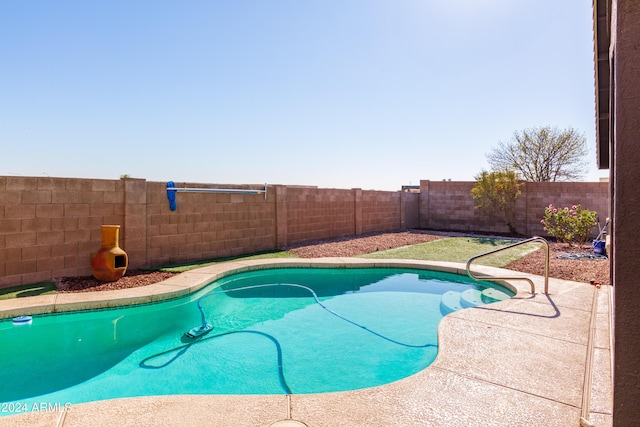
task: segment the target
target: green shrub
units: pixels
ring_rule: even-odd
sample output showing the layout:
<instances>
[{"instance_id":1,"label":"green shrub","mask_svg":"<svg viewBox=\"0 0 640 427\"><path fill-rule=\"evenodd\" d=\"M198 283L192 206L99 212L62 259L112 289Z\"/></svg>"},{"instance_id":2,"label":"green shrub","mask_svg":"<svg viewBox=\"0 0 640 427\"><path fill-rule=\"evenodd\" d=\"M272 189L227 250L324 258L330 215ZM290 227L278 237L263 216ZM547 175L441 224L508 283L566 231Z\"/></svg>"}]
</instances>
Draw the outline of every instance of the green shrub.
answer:
<instances>
[{"instance_id":1,"label":"green shrub","mask_svg":"<svg viewBox=\"0 0 640 427\"><path fill-rule=\"evenodd\" d=\"M486 214L498 216L503 219L511 234L518 234L515 225L516 200L521 194L520 188L522 184L519 181L516 173L512 171L499 171L489 172L483 171L475 177L476 183L472 189L471 194L474 201L475 207L479 209Z\"/></svg>"},{"instance_id":2,"label":"green shrub","mask_svg":"<svg viewBox=\"0 0 640 427\"><path fill-rule=\"evenodd\" d=\"M592 229L596 224L596 217L597 213L593 211L582 209L580 205L574 205L570 208L566 207L562 209L557 208L550 204L545 210L544 218L541 221L546 232L561 242L567 243L572 246L585 244L589 241Z\"/></svg>"}]
</instances>

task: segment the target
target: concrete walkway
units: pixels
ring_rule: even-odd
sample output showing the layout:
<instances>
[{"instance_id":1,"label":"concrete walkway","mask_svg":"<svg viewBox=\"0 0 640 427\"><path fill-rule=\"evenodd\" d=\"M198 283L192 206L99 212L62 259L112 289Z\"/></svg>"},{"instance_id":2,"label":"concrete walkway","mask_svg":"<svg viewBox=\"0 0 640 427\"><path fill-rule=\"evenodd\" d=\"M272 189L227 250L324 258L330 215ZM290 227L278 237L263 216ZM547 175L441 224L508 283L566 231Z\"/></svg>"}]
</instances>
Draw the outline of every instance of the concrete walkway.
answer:
<instances>
[{"instance_id":1,"label":"concrete walkway","mask_svg":"<svg viewBox=\"0 0 640 427\"><path fill-rule=\"evenodd\" d=\"M387 385L355 391L309 395L182 395L118 399L73 405L65 412L37 412L0 417L0 426L193 426L332 426L579 426L581 417L597 427L612 425L611 353L610 348L610 288L554 279L549 281L549 295L544 295L543 277L527 275L535 281L537 294L531 295L529 283L513 280L507 284L518 292L512 299L485 306L461 310L446 316L439 326L439 354L432 365L415 375ZM215 279L236 272L280 266L365 267L396 267L425 268L464 274L464 265L454 263L340 258L324 258L315 260L299 259L247 261L221 264L190 271L155 285L119 291L51 295L0 301L0 317L113 306L165 299L195 291ZM479 266L473 272L496 276L524 276L520 273Z\"/></svg>"}]
</instances>

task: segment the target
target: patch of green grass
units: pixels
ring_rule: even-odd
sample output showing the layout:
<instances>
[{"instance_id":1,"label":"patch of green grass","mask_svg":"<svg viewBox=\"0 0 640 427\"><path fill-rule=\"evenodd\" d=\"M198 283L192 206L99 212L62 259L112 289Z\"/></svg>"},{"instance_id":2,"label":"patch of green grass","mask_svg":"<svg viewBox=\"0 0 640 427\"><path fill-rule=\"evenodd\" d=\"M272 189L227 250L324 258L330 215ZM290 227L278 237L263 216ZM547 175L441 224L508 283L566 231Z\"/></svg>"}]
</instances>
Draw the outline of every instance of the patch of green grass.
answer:
<instances>
[{"instance_id":1,"label":"patch of green grass","mask_svg":"<svg viewBox=\"0 0 640 427\"><path fill-rule=\"evenodd\" d=\"M0 289L0 300L6 299L27 297L32 296L52 294L57 293L56 287L53 282L39 282L41 283L23 285Z\"/></svg>"},{"instance_id":2,"label":"patch of green grass","mask_svg":"<svg viewBox=\"0 0 640 427\"><path fill-rule=\"evenodd\" d=\"M470 258L517 242L516 240L508 239L489 238L456 237L436 240L431 242L417 244L363 255L358 257L375 259L386 258L444 261L466 263ZM498 267L503 267L540 248L540 244L532 243L527 243L499 253L486 256L476 261L477 264Z\"/></svg>"},{"instance_id":3,"label":"patch of green grass","mask_svg":"<svg viewBox=\"0 0 640 427\"><path fill-rule=\"evenodd\" d=\"M232 261L238 261L260 259L287 258L296 258L297 256L289 252L277 250L279 251L269 251L252 254L206 260L191 262L171 264L150 268L147 270L158 271L163 271L179 273L206 266Z\"/></svg>"},{"instance_id":4,"label":"patch of green grass","mask_svg":"<svg viewBox=\"0 0 640 427\"><path fill-rule=\"evenodd\" d=\"M517 242L510 239L454 237L456 238L449 238L367 254L358 256L364 258L388 258L445 261L465 263L472 257ZM146 269L152 271L185 272L193 269L225 262L258 259L287 258L296 258L297 256L289 252L277 250L252 254L160 266ZM479 259L476 263L490 266L503 267L540 248L535 242L515 247L515 248ZM51 282L41 282L36 284L0 289L0 299L18 298L30 296L52 294L57 293L55 285Z\"/></svg>"}]
</instances>

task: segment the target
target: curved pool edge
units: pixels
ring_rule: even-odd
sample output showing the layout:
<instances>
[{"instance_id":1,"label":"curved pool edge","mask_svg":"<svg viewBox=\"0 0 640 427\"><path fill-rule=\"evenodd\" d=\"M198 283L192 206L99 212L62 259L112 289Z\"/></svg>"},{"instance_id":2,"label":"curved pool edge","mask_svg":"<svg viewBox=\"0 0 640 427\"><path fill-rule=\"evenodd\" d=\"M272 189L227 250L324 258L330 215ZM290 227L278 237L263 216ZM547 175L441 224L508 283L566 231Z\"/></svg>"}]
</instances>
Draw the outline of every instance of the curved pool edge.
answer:
<instances>
[{"instance_id":1,"label":"curved pool edge","mask_svg":"<svg viewBox=\"0 0 640 427\"><path fill-rule=\"evenodd\" d=\"M528 275L534 280L538 294L530 295L528 284L516 280L507 284L518 292L513 298L486 307L465 309L446 316L439 326L440 353L432 365L414 375L389 384L360 390L308 395L180 395L125 398L72 405L67 412L44 411L0 418L0 425L15 426L31 423L54 426L105 425L115 419L125 420L132 425L200 424L214 426L237 425L269 425L284 419L298 420L309 426L352 425L468 425L481 423L488 426L515 425L566 426L579 420L585 367L584 357L590 325L590 303L606 299L610 287L603 287L601 296L594 298L595 288L587 284L550 278L550 295L541 294L543 277ZM132 294L128 290L73 294L80 297L44 303L41 297L22 298L18 307L8 307L5 301L0 301L0 311L13 310L17 314L71 310L105 307L166 299L196 291L215 279L238 272L278 267L396 267L419 268L465 274L465 265L456 263L395 260L373 260L341 258L242 261L206 267L181 274L159 284L139 288ZM595 415L607 420L607 396L595 394L594 399L605 409ZM504 275L505 270L479 266L473 270L488 275ZM606 318L598 304L598 322ZM606 357L597 367L606 372ZM607 337L600 337L603 346Z\"/></svg>"},{"instance_id":2,"label":"curved pool edge","mask_svg":"<svg viewBox=\"0 0 640 427\"><path fill-rule=\"evenodd\" d=\"M23 315L38 315L83 310L110 308L163 301L191 294L201 289L213 281L233 274L264 269L293 267L312 268L409 268L430 270L466 275L466 265L461 263L430 261L386 259L332 258L308 258L306 259L268 259L228 262L199 268L184 272L163 281L149 285L119 290L59 293L55 294L0 300L0 319L12 318ZM499 276L500 269L482 266L476 266L473 271L489 276ZM517 293L530 291L516 282L499 282Z\"/></svg>"}]
</instances>

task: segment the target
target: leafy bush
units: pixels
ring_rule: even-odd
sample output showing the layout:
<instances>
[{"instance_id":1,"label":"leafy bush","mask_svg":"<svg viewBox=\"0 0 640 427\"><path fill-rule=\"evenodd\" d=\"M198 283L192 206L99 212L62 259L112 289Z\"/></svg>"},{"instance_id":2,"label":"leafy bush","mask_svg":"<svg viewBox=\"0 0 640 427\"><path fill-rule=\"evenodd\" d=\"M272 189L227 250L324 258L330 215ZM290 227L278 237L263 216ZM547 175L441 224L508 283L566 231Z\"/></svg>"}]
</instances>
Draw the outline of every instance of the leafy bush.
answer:
<instances>
[{"instance_id":1,"label":"leafy bush","mask_svg":"<svg viewBox=\"0 0 640 427\"><path fill-rule=\"evenodd\" d=\"M596 217L597 213L593 211L582 209L580 205L574 205L570 208L566 207L562 209L557 208L550 204L545 210L545 214L541 222L544 226L544 230L559 241L566 243L572 246L585 244L589 241L592 229L596 224Z\"/></svg>"},{"instance_id":2,"label":"leafy bush","mask_svg":"<svg viewBox=\"0 0 640 427\"><path fill-rule=\"evenodd\" d=\"M502 218L512 234L517 234L515 226L515 207L516 201L521 193L520 188L522 184L519 181L516 173L512 171L499 171L489 172L483 171L475 177L476 183L472 189L471 193L475 206L486 214L495 215Z\"/></svg>"}]
</instances>

